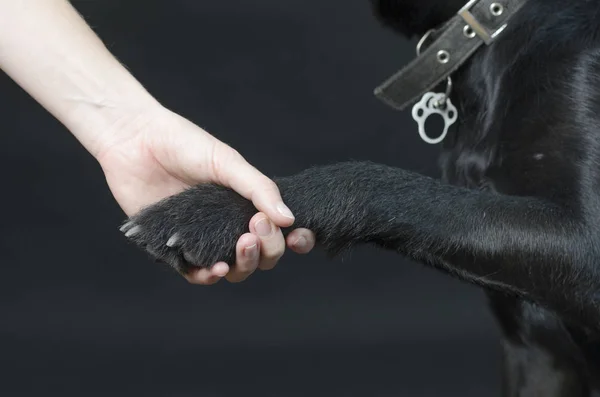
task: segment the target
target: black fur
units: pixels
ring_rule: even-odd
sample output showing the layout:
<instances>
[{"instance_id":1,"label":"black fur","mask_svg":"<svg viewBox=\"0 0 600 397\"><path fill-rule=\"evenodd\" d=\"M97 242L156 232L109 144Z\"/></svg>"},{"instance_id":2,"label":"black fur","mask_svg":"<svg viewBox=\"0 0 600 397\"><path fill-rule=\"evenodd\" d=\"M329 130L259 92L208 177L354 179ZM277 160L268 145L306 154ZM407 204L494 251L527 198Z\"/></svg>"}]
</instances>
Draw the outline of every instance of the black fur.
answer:
<instances>
[{"instance_id":1,"label":"black fur","mask_svg":"<svg viewBox=\"0 0 600 397\"><path fill-rule=\"evenodd\" d=\"M285 201L296 215L296 226L315 230L319 244L334 255L361 243L371 243L396 251L416 261L433 266L460 279L484 287L504 335L504 395L512 397L586 397L597 384L600 359L600 22L600 1L578 0L530 0L495 44L481 49L453 77L455 85L452 98L460 113L459 127L445 139L440 160L444 180L438 181L412 172L370 163L354 162L312 168L294 176L276 179ZM194 264L210 264L219 260L232 261L236 239L247 230L249 220L256 211L250 203L228 189L210 185L196 187L149 208L132 218L124 230L134 242L183 272ZM419 35L450 18L464 3L459 0L370 0L379 20L406 36ZM173 234L179 235L178 245L170 248L165 244Z\"/></svg>"}]
</instances>

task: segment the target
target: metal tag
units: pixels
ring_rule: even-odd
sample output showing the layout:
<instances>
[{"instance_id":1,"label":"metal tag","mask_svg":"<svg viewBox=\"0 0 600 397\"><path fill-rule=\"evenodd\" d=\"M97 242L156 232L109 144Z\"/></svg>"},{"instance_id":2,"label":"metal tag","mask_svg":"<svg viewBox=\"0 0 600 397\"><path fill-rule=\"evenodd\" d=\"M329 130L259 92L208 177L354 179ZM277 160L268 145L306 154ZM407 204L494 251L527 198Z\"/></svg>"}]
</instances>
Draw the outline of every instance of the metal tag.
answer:
<instances>
[{"instance_id":1,"label":"metal tag","mask_svg":"<svg viewBox=\"0 0 600 397\"><path fill-rule=\"evenodd\" d=\"M452 126L456 121L458 117L457 110L449 98L443 93L435 93L429 92L424 95L420 101L413 106L412 111L413 119L417 122L419 129L419 133L422 139L427 143L432 144L436 144L442 141L446 136L450 126ZM437 114L443 117L444 123L444 129L440 136L436 138L430 138L425 131L425 123L428 117L434 114Z\"/></svg>"}]
</instances>

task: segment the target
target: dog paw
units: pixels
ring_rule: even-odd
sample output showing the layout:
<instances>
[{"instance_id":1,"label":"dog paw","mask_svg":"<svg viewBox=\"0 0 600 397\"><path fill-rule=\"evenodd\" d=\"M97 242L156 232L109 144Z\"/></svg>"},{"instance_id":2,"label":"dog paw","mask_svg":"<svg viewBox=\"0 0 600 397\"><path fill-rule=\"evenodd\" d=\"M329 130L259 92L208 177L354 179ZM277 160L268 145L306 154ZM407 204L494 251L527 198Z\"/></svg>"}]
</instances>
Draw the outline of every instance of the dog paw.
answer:
<instances>
[{"instance_id":1,"label":"dog paw","mask_svg":"<svg viewBox=\"0 0 600 397\"><path fill-rule=\"evenodd\" d=\"M142 249L146 250L154 260L166 263L182 274L187 273L190 269L198 267L209 267L221 260L231 265L235 260L235 249L237 241L241 235L249 231L249 221L257 211L251 203L230 189L211 184L206 184L193 187L179 194L172 196L144 209L130 218L120 229L128 239Z\"/></svg>"}]
</instances>

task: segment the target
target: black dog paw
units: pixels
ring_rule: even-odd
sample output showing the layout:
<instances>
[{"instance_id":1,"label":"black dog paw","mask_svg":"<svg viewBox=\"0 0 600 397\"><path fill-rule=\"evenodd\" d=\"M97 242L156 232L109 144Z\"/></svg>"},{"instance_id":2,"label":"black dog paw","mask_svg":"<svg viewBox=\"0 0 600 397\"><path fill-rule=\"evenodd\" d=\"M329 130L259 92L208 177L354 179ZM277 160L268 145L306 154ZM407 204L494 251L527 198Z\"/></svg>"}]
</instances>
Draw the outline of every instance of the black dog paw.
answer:
<instances>
[{"instance_id":1,"label":"black dog paw","mask_svg":"<svg viewBox=\"0 0 600 397\"><path fill-rule=\"evenodd\" d=\"M128 239L149 253L155 260L169 264L179 272L183 274L196 267L209 267L218 262L224 261L230 264L234 263L236 243L240 236L249 231L249 221L257 211L251 203L230 189L211 184L196 186L176 195L172 196L144 209L130 219L120 229Z\"/></svg>"}]
</instances>

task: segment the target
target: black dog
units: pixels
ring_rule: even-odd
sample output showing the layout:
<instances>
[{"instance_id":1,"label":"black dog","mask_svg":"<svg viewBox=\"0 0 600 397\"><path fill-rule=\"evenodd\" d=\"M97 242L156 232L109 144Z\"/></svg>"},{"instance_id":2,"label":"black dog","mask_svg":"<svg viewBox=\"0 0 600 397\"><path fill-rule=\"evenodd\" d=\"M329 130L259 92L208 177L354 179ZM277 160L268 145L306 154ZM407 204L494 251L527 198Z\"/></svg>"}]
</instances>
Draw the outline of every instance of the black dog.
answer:
<instances>
[{"instance_id":1,"label":"black dog","mask_svg":"<svg viewBox=\"0 0 600 397\"><path fill-rule=\"evenodd\" d=\"M504 396L587 397L596 386L600 353L600 0L527 0L495 41L479 47L452 75L453 89L450 97L458 109L459 125L445 137L441 159L443 182L408 171L370 163L354 162L313 168L291 177L275 179L284 199L296 216L296 226L314 230L319 244L334 255L361 243L373 243L485 288L504 335ZM204 184L163 201L133 216L123 230L131 240L182 273L196 264L210 264L222 260L232 263L237 239L248 230L249 219L257 212L250 203L228 189ZM431 29L438 29L457 14L467 0L371 0L379 20L404 35L422 37ZM465 27L466 37L482 33ZM499 0L494 14L509 0ZM439 59L442 64L452 53Z\"/></svg>"}]
</instances>

